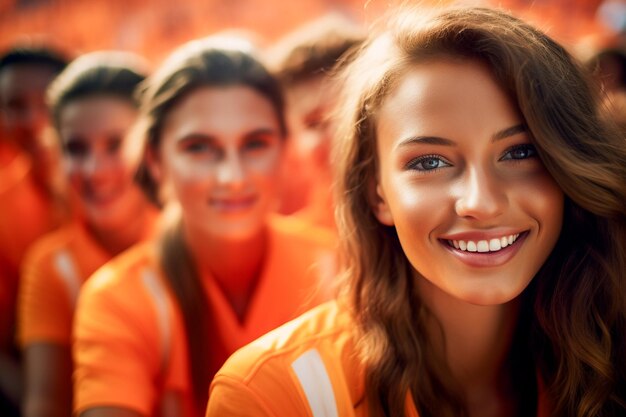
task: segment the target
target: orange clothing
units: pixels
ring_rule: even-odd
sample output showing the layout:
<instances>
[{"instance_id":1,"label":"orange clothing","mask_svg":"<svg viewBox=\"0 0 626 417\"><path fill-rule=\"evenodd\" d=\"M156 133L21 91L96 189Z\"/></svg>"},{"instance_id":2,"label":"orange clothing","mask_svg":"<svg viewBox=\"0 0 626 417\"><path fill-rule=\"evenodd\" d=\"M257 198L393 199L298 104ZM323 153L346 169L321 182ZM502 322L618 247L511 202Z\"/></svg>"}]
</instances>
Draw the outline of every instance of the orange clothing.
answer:
<instances>
[{"instance_id":1,"label":"orange clothing","mask_svg":"<svg viewBox=\"0 0 626 417\"><path fill-rule=\"evenodd\" d=\"M49 342L69 346L71 342L71 329L76 301L80 287L94 271L112 258L91 236L82 224L77 222L64 227L41 238L28 251L23 262L18 303L18 323L17 332L18 342L22 348L34 342Z\"/></svg>"},{"instance_id":2,"label":"orange clothing","mask_svg":"<svg viewBox=\"0 0 626 417\"><path fill-rule=\"evenodd\" d=\"M335 234L337 229L334 214L335 205L331 190L329 190L329 184L317 184L310 193L309 200L306 206L292 215L315 227L327 228Z\"/></svg>"},{"instance_id":3,"label":"orange clothing","mask_svg":"<svg viewBox=\"0 0 626 417\"><path fill-rule=\"evenodd\" d=\"M89 280L80 296L75 325L74 359L76 363L75 382L75 412L79 413L89 408L100 406L112 406L130 409L147 416L153 415L165 395L175 393L184 405L185 417L193 416L192 392L188 370L187 344L182 316L174 296L167 285L152 245L144 245L135 248L115 259L100 270ZM225 357L217 358L221 364L229 354L245 344L330 297L328 288L319 288L322 276L334 276L332 242L328 236L288 219L276 217L270 222L268 251L262 272L247 310L244 322L240 322L217 282L209 278L203 283L207 299L216 315L214 335L226 349Z\"/></svg>"},{"instance_id":4,"label":"orange clothing","mask_svg":"<svg viewBox=\"0 0 626 417\"><path fill-rule=\"evenodd\" d=\"M59 216L52 197L37 185L31 175L32 171L31 160L24 153L3 149L3 152L12 154L0 167L0 348L12 344L13 340L13 331L19 272L19 267L27 247L39 237L50 231L59 224ZM8 144L1 144L5 149Z\"/></svg>"},{"instance_id":5,"label":"orange clothing","mask_svg":"<svg viewBox=\"0 0 626 417\"><path fill-rule=\"evenodd\" d=\"M318 417L325 416L348 417L366 417L368 413L364 390L364 371L360 363L354 343L353 330L355 325L346 308L334 301L319 306L293 321L275 330L236 352L216 375L211 385L206 417ZM408 393L405 406L406 417L419 417L412 396ZM548 416L540 412L538 416Z\"/></svg>"}]
</instances>

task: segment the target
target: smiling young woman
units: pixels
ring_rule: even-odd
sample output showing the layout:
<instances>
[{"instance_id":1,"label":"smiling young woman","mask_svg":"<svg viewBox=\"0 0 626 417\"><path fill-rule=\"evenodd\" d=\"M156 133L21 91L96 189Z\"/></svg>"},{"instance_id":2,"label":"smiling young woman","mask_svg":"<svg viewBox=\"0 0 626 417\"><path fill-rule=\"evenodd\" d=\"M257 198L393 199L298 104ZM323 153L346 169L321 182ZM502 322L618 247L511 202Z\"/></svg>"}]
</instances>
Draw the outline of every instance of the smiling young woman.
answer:
<instances>
[{"instance_id":1,"label":"smiling young woman","mask_svg":"<svg viewBox=\"0 0 626 417\"><path fill-rule=\"evenodd\" d=\"M134 97L134 90L145 77L142 60L133 55L113 51L91 53L77 58L52 82L48 95L54 124L61 147L63 172L72 189L76 212L72 222L41 238L28 251L22 268L18 308L18 338L24 354L25 372L25 393L23 409L25 417L71 415L72 391L71 330L76 300L80 287L96 269L130 246L149 237L154 230L158 211L147 199L132 179L136 164L126 159L121 151L129 141L128 132L138 116L138 103Z\"/></svg>"},{"instance_id":2,"label":"smiling young woman","mask_svg":"<svg viewBox=\"0 0 626 417\"><path fill-rule=\"evenodd\" d=\"M616 129L602 122L598 89L566 50L534 28L503 12L481 8L437 10L401 10L382 31L372 35L345 71L340 133L336 145L338 222L344 255L344 297L322 306L254 342L231 357L213 380L207 416L616 416L626 413L626 292L626 146Z\"/></svg>"},{"instance_id":3,"label":"smiling young woman","mask_svg":"<svg viewBox=\"0 0 626 417\"><path fill-rule=\"evenodd\" d=\"M286 135L282 95L277 81L254 56L241 50L225 48L215 39L189 43L174 53L146 83L138 132L143 141L143 162L138 176L153 199L163 204L167 219L163 233L153 242L137 247L109 263L94 275L79 297L75 330L75 413L84 417L155 416L194 417L202 414L206 405L209 381L231 352L330 297L330 285L322 280L334 263L334 241L328 232L314 229L296 221L274 216L275 189Z\"/></svg>"}]
</instances>

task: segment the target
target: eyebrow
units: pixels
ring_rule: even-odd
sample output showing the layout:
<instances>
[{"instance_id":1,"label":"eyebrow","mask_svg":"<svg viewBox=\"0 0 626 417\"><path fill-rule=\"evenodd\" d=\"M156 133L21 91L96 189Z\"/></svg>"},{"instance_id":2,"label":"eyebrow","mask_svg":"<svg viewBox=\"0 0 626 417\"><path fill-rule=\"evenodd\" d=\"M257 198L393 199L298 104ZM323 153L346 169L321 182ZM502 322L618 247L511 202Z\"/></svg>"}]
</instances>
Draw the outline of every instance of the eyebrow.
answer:
<instances>
[{"instance_id":1,"label":"eyebrow","mask_svg":"<svg viewBox=\"0 0 626 417\"><path fill-rule=\"evenodd\" d=\"M491 141L494 142L513 136L519 133L527 132L527 126L522 123L517 125L506 128L495 133L492 137Z\"/></svg>"},{"instance_id":2,"label":"eyebrow","mask_svg":"<svg viewBox=\"0 0 626 417\"><path fill-rule=\"evenodd\" d=\"M272 128L260 128L246 133L245 136L246 137L254 136L259 135L270 135L270 136L274 135L279 136L279 132L276 129Z\"/></svg>"},{"instance_id":3,"label":"eyebrow","mask_svg":"<svg viewBox=\"0 0 626 417\"><path fill-rule=\"evenodd\" d=\"M177 142L188 140L198 139L205 140L213 142L219 142L217 138L213 135L204 133L197 132L193 132L185 135L177 139ZM272 136L273 135L279 136L279 132L273 128L259 128L248 132L247 132L242 136L244 139L255 136L261 135L263 136L268 135Z\"/></svg>"},{"instance_id":4,"label":"eyebrow","mask_svg":"<svg viewBox=\"0 0 626 417\"><path fill-rule=\"evenodd\" d=\"M449 139L435 136L415 136L402 140L396 147L400 148L415 144L441 145L442 146L456 146L455 142ZM501 130L492 135L491 139L492 143L528 130L525 124L519 124Z\"/></svg>"},{"instance_id":5,"label":"eyebrow","mask_svg":"<svg viewBox=\"0 0 626 417\"><path fill-rule=\"evenodd\" d=\"M176 138L176 142L182 142L188 140L204 140L215 141L215 139L213 136L202 133L200 133L192 132L180 137Z\"/></svg>"},{"instance_id":6,"label":"eyebrow","mask_svg":"<svg viewBox=\"0 0 626 417\"><path fill-rule=\"evenodd\" d=\"M455 142L449 139L444 138L435 136L414 136L403 140L397 145L397 149L415 144L427 144L434 145L451 146L455 146L456 144Z\"/></svg>"}]
</instances>

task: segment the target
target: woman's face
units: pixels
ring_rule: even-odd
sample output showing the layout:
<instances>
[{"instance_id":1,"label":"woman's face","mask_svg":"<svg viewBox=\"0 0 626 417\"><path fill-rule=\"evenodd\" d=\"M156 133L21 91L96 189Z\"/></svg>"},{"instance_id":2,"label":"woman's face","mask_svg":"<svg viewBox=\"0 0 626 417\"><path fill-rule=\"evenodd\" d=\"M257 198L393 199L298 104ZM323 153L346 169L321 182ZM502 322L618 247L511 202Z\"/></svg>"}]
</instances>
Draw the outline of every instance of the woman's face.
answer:
<instances>
[{"instance_id":1,"label":"woman's face","mask_svg":"<svg viewBox=\"0 0 626 417\"><path fill-rule=\"evenodd\" d=\"M482 305L502 304L518 296L529 283L547 258L560 234L563 212L563 193L544 167L532 143L532 139L517 108L498 85L486 66L471 60L457 61L440 59L412 66L382 105L377 120L377 150L379 157L379 168L374 209L381 224L394 225L406 256L418 273L437 289L466 302Z\"/></svg>"},{"instance_id":2,"label":"woman's face","mask_svg":"<svg viewBox=\"0 0 626 417\"><path fill-rule=\"evenodd\" d=\"M210 237L232 240L245 239L255 235L264 227L268 215L273 208L276 183L281 159L282 138L276 112L270 101L249 87L243 86L226 87L204 87L187 94L167 115L164 122L158 155L151 159L151 172L159 182L166 199L176 199L182 208L183 218L187 227Z\"/></svg>"},{"instance_id":3,"label":"woman's face","mask_svg":"<svg viewBox=\"0 0 626 417\"><path fill-rule=\"evenodd\" d=\"M59 131L63 149L64 166L70 182L79 199L87 222L97 229L110 230L124 228L144 210L146 201L141 191L133 182L133 175L136 164L132 163L122 154L129 129L135 121L138 113L131 103L119 98L106 96L94 96L71 101L63 107L60 114Z\"/></svg>"}]
</instances>

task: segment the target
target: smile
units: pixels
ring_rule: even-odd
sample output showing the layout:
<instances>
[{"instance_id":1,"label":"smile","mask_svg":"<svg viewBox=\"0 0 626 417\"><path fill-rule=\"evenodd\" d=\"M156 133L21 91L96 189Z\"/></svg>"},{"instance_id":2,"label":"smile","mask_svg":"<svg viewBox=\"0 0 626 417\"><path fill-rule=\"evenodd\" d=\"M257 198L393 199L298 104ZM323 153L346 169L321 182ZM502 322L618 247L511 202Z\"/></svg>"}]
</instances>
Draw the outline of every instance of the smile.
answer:
<instances>
[{"instance_id":1,"label":"smile","mask_svg":"<svg viewBox=\"0 0 626 417\"><path fill-rule=\"evenodd\" d=\"M520 234L507 235L498 238L494 238L487 240L480 240L476 241L468 240L447 240L448 244L461 251L474 252L479 252L483 253L488 252L496 252L501 250L514 243L519 238Z\"/></svg>"},{"instance_id":2,"label":"smile","mask_svg":"<svg viewBox=\"0 0 626 417\"><path fill-rule=\"evenodd\" d=\"M223 198L214 198L210 200L210 204L217 209L224 212L230 213L244 211L249 209L254 206L257 200L256 196L252 195L252 196L241 197Z\"/></svg>"},{"instance_id":3,"label":"smile","mask_svg":"<svg viewBox=\"0 0 626 417\"><path fill-rule=\"evenodd\" d=\"M467 238L463 239L441 239L440 241L447 249L452 254L459 260L468 266L477 268L490 267L496 267L507 263L514 258L517 253L522 247L530 232L528 230L522 232L497 236L491 236L482 238L478 236L472 240Z\"/></svg>"}]
</instances>

